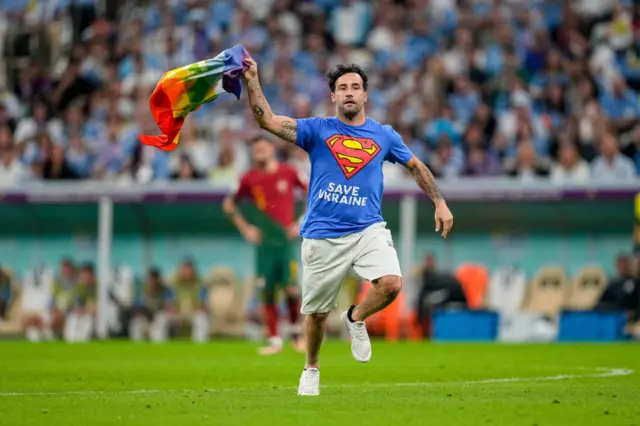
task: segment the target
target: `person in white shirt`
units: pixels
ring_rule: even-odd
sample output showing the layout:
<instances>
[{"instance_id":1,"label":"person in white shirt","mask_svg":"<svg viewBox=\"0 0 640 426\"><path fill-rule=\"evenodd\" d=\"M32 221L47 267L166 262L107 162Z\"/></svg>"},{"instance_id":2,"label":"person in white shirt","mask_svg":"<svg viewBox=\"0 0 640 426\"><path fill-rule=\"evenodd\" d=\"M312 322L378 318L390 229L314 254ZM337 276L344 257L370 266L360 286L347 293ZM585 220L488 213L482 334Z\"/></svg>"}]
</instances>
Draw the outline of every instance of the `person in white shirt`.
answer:
<instances>
[{"instance_id":1,"label":"person in white shirt","mask_svg":"<svg viewBox=\"0 0 640 426\"><path fill-rule=\"evenodd\" d=\"M592 174L594 179L603 180L612 180L621 181L633 179L636 175L635 167L633 161L629 158L620 153L616 137L610 132L606 132L603 137L600 148L600 155L593 160L592 169Z\"/></svg>"},{"instance_id":2,"label":"person in white shirt","mask_svg":"<svg viewBox=\"0 0 640 426\"><path fill-rule=\"evenodd\" d=\"M0 187L8 187L13 186L24 179L27 176L26 169L18 159L13 149L11 148L7 148L0 152Z\"/></svg>"},{"instance_id":3,"label":"person in white shirt","mask_svg":"<svg viewBox=\"0 0 640 426\"><path fill-rule=\"evenodd\" d=\"M568 141L560 145L558 152L558 162L553 164L550 179L555 182L584 182L589 180L591 172L589 167L586 161L579 157L577 150L574 144Z\"/></svg>"}]
</instances>

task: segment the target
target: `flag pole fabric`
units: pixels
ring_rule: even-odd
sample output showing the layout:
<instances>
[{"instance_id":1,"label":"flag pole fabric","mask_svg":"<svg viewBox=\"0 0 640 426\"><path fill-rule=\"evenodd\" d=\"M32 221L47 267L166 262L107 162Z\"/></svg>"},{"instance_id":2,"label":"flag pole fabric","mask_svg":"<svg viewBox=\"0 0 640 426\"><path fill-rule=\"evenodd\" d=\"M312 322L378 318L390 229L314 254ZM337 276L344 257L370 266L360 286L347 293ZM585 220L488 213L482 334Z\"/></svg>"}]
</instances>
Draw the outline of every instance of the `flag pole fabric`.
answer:
<instances>
[{"instance_id":1,"label":"flag pole fabric","mask_svg":"<svg viewBox=\"0 0 640 426\"><path fill-rule=\"evenodd\" d=\"M158 136L140 135L139 139L144 144L156 147L165 151L173 151L177 146L181 128L188 113L195 111L203 104L210 103L224 93L232 93L239 99L242 89L241 78L249 67L243 61L251 56L242 45L238 45L225 50L213 58L191 64L166 72L159 81L150 98L150 108L153 116L163 135Z\"/></svg>"}]
</instances>

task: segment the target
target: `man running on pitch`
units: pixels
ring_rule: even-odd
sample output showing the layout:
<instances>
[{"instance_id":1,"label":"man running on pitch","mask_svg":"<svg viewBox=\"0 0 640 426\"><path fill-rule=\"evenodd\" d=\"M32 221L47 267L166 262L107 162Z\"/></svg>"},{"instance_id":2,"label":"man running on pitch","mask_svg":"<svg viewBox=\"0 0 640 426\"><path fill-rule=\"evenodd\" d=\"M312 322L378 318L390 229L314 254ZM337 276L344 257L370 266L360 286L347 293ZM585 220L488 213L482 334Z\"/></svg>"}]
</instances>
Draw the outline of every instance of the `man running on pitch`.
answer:
<instances>
[{"instance_id":1,"label":"man running on pitch","mask_svg":"<svg viewBox=\"0 0 640 426\"><path fill-rule=\"evenodd\" d=\"M283 289L286 293L292 341L296 350L303 351L304 347L300 334L299 316L300 304L297 286L297 262L292 243L298 238L300 223L295 217L295 188L307 190L306 184L295 169L287 164L279 162L272 142L264 136L257 136L250 141L253 167L242 176L235 192L224 199L223 208L242 235L250 242L256 245L256 272L262 299L268 335L268 346L260 348L259 352L264 355L274 354L281 351L283 342L278 329L278 319L277 298L279 289ZM247 210L249 222L242 215L236 205L236 201L243 198L249 198L252 202Z\"/></svg>"},{"instance_id":2,"label":"man running on pitch","mask_svg":"<svg viewBox=\"0 0 640 426\"><path fill-rule=\"evenodd\" d=\"M402 276L391 236L381 215L381 202L383 186L382 164L385 160L404 165L414 177L418 185L435 203L436 232L442 227L442 236L446 237L453 225L453 218L428 168L410 152L398 134L389 126L381 124L365 115L364 105L367 101L367 76L358 65L340 65L328 75L332 101L336 104L336 117L297 119L275 115L268 104L259 84L257 64L251 59L246 59L249 68L244 77L253 114L260 126L283 139L296 144L308 152L311 164L311 173L306 213L301 226L303 275L301 312L305 314L304 331L306 342L306 364L300 379L298 395L319 395L319 351L323 337L324 325L330 310L335 307L342 279L351 271L374 284L360 305L350 307L341 317L350 335L352 356L359 362L368 362L371 357L371 345L364 322L367 317L385 308L395 299L402 287Z\"/></svg>"}]
</instances>

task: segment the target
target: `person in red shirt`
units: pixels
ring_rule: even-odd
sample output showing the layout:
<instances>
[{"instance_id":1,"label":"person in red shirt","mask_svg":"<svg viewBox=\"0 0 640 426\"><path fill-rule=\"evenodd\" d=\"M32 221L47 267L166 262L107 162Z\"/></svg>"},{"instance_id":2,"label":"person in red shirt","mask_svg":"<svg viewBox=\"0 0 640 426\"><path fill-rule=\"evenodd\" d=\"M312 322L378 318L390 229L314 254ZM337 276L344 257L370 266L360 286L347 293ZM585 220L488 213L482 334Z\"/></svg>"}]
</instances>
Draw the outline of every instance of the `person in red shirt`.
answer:
<instances>
[{"instance_id":1,"label":"person in red shirt","mask_svg":"<svg viewBox=\"0 0 640 426\"><path fill-rule=\"evenodd\" d=\"M265 320L269 337L267 346L259 349L261 354L273 354L281 351L283 342L278 330L278 320L277 297L279 288L285 290L294 346L299 351L304 351L304 345L301 338L301 327L299 323L300 301L296 278L298 267L294 249L294 241L298 238L301 218L295 219L295 189L307 190L307 186L297 170L287 164L278 161L275 148L270 140L263 136L258 136L251 140L251 151L253 167L240 178L237 190L225 198L223 206L225 212L245 239L256 246L256 261L257 285L261 289ZM238 207L238 201L245 198L249 200L243 215Z\"/></svg>"}]
</instances>

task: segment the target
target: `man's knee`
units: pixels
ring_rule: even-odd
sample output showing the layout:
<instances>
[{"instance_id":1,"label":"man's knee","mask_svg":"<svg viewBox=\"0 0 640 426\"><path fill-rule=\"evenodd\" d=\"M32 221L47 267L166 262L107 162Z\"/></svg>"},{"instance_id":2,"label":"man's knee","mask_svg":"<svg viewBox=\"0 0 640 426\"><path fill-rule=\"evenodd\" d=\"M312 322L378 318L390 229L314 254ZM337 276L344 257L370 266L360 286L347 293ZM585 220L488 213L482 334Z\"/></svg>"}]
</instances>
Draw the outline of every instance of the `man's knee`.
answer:
<instances>
[{"instance_id":1,"label":"man's knee","mask_svg":"<svg viewBox=\"0 0 640 426\"><path fill-rule=\"evenodd\" d=\"M390 275L379 278L375 283L377 289L385 295L394 297L398 295L402 288L402 277Z\"/></svg>"},{"instance_id":2,"label":"man's knee","mask_svg":"<svg viewBox=\"0 0 640 426\"><path fill-rule=\"evenodd\" d=\"M310 313L306 315L306 320L311 322L315 324L322 325L326 320L329 314L329 312L318 312L314 313Z\"/></svg>"},{"instance_id":3,"label":"man's knee","mask_svg":"<svg viewBox=\"0 0 640 426\"><path fill-rule=\"evenodd\" d=\"M271 305L275 305L276 303L276 295L275 291L270 288L269 289L265 289L263 292L263 300L264 304L268 306Z\"/></svg>"}]
</instances>

